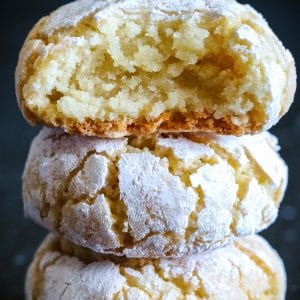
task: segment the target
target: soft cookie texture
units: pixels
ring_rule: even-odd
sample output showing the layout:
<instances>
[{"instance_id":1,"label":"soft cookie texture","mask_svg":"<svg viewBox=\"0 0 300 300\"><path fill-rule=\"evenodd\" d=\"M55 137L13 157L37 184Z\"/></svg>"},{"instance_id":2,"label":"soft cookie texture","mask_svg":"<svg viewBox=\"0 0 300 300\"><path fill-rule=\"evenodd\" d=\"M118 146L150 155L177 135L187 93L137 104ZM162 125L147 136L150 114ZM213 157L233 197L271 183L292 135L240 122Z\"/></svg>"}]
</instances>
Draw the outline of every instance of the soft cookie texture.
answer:
<instances>
[{"instance_id":1,"label":"soft cookie texture","mask_svg":"<svg viewBox=\"0 0 300 300\"><path fill-rule=\"evenodd\" d=\"M101 255L72 244L65 240L49 235L43 243L37 252L27 274L26 287L27 300L40 299L59 300L116 299L126 299L130 300L143 299L181 299L192 300L201 299L222 300L226 299L237 300L254 300L258 299L267 300L284 300L286 285L285 271L281 260L276 253L265 240L257 236L252 236L240 239L231 245L209 253L193 255L178 259L132 259Z\"/></svg>"},{"instance_id":2,"label":"soft cookie texture","mask_svg":"<svg viewBox=\"0 0 300 300\"><path fill-rule=\"evenodd\" d=\"M33 141L23 176L23 195L26 215L45 227L60 234L75 243L98 252L135 257L150 257L181 256L185 254L196 253L222 246L237 236L249 235L264 229L274 221L287 184L287 167L277 153L278 147L276 138L268 133L263 133L255 136L233 137L226 137L209 134L189 134L178 136L155 136L114 139L106 139L67 135L62 129L43 129Z\"/></svg>"},{"instance_id":3,"label":"soft cookie texture","mask_svg":"<svg viewBox=\"0 0 300 300\"><path fill-rule=\"evenodd\" d=\"M286 113L293 99L296 85L296 76L293 58L274 34L263 17L248 5L243 5L231 0L130 0L120 1L80 0L61 7L49 16L42 18L30 33L22 49L16 72L16 88L20 106L27 120L32 124L41 123L53 127L63 127L67 132L106 137L121 137L132 134L147 134L157 132L207 131L216 133L238 135L269 129Z\"/></svg>"}]
</instances>

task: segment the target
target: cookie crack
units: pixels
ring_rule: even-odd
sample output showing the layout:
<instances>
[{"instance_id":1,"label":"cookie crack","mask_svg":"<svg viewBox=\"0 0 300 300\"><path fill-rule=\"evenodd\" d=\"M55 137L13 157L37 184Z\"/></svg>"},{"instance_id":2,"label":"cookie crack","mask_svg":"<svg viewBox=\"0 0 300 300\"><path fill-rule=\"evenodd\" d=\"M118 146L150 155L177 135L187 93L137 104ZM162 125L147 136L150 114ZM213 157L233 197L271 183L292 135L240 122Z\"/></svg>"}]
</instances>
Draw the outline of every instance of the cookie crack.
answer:
<instances>
[{"instance_id":1,"label":"cookie crack","mask_svg":"<svg viewBox=\"0 0 300 300\"><path fill-rule=\"evenodd\" d=\"M228 262L237 270L239 278L239 286L240 290L244 292L249 300L252 299L250 292L247 290L245 290L242 284L243 275L241 270L240 266L239 266L236 264L235 263L231 258L228 258Z\"/></svg>"},{"instance_id":2,"label":"cookie crack","mask_svg":"<svg viewBox=\"0 0 300 300\"><path fill-rule=\"evenodd\" d=\"M103 195L111 215L113 219L113 224L110 228L114 233L118 240L120 244L127 248L128 247L133 247L134 243L132 235L127 231L126 224L128 221L128 217L126 207L124 202L120 196L118 173L118 168L117 163L120 158L120 155L110 156L105 152L90 151L90 152L86 154L84 158L80 163L70 174L66 180L62 189L63 191L67 191L73 178L81 171L82 171L86 162L92 155L97 154L107 158L109 172L108 173L104 187L98 189L92 197L88 195L83 195L76 199L71 199L67 202L63 203L60 210L67 205L75 205L79 203L85 203L89 205L93 205L99 195ZM62 218L60 217L59 225L62 221ZM61 194L63 199L65 199L64 194Z\"/></svg>"},{"instance_id":3,"label":"cookie crack","mask_svg":"<svg viewBox=\"0 0 300 300\"><path fill-rule=\"evenodd\" d=\"M230 225L230 230L235 236L239 236L236 230L238 220L239 220L238 216L240 212L240 207L244 200L251 181L253 177L251 173L252 169L251 161L249 159L249 163L245 166L239 166L236 158L224 148L214 143L209 143L210 147L213 148L217 155L227 162L233 169L234 173L235 182L238 187L236 196L236 200L233 206L232 211L232 221ZM261 181L258 181L257 174L254 170L254 178L256 178L261 186L264 186ZM243 147L244 151L246 155L246 149Z\"/></svg>"},{"instance_id":4,"label":"cookie crack","mask_svg":"<svg viewBox=\"0 0 300 300\"><path fill-rule=\"evenodd\" d=\"M247 248L243 246L238 243L235 243L235 245L242 253L246 254L253 263L265 273L268 278L269 284L270 286L268 290L263 293L267 294L271 294L271 295L275 294L279 294L278 288L277 279L276 275L265 262L261 258L248 248ZM273 290L276 289L276 292Z\"/></svg>"},{"instance_id":5,"label":"cookie crack","mask_svg":"<svg viewBox=\"0 0 300 300\"><path fill-rule=\"evenodd\" d=\"M136 288L140 290L141 290L148 295L151 300L152 296L142 285L138 285L138 284L133 281L135 280L131 280L129 275L126 274L126 267L119 265L119 271L122 276L126 279L126 284L127 282L128 287ZM140 269L138 270L134 270L140 273L141 270ZM124 286L122 290L125 292L125 288ZM134 269L132 268L130 267L130 269Z\"/></svg>"},{"instance_id":6,"label":"cookie crack","mask_svg":"<svg viewBox=\"0 0 300 300\"><path fill-rule=\"evenodd\" d=\"M90 157L97 152L94 149L93 151L89 151L80 161L77 165L69 174L63 181L59 187L58 190L55 204L51 207L51 211L52 209L57 217L57 218L55 222L55 228L57 232L61 233L60 230L60 226L62 219L62 210L63 208L66 204L65 196L64 195L66 191L67 191L72 180L84 167L85 164L89 157Z\"/></svg>"},{"instance_id":7,"label":"cookie crack","mask_svg":"<svg viewBox=\"0 0 300 300\"><path fill-rule=\"evenodd\" d=\"M44 255L48 250L49 249L45 249L41 254L40 252L40 258L36 266L38 268L38 272L40 276L40 280L37 287L35 282L35 286L33 289L35 292L36 293L34 297L32 298L37 299L42 299L43 294L43 290L45 283L45 273L47 269L48 268L55 265L58 260L64 256L62 254L58 254L55 258L46 263L41 270L39 265Z\"/></svg>"}]
</instances>

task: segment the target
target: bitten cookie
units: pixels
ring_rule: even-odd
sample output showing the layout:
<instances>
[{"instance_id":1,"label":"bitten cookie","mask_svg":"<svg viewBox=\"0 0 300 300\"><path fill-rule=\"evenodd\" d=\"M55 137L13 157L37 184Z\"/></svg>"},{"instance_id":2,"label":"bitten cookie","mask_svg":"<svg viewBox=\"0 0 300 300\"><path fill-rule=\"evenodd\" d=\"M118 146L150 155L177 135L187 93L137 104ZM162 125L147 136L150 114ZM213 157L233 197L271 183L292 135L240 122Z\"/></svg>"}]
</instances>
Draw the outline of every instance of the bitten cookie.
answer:
<instances>
[{"instance_id":1,"label":"bitten cookie","mask_svg":"<svg viewBox=\"0 0 300 300\"><path fill-rule=\"evenodd\" d=\"M287 167L277 153L278 147L276 138L268 133L263 133L255 136L235 137L225 137L208 134L189 135L168 137L152 136L141 138L104 139L69 135L58 129L43 129L33 141L23 176L23 195L26 215L45 227L60 234L75 243L99 252L132 257L151 257L180 256L222 246L237 236L249 235L267 228L275 219L287 184Z\"/></svg>"},{"instance_id":2,"label":"bitten cookie","mask_svg":"<svg viewBox=\"0 0 300 300\"><path fill-rule=\"evenodd\" d=\"M223 300L228 299L245 299L284 300L286 284L285 270L281 260L276 253L265 240L257 236L238 239L234 244L209 253L193 255L178 259L132 259L100 255L58 238L50 234L43 243L37 252L27 274L26 287L27 300L37 299L53 300L118 299L186 299L190 300L203 299Z\"/></svg>"},{"instance_id":3,"label":"bitten cookie","mask_svg":"<svg viewBox=\"0 0 300 300\"><path fill-rule=\"evenodd\" d=\"M16 87L19 103L27 120L33 124L40 123L53 127L63 127L67 132L106 137L120 137L132 134L140 135L158 132L207 131L217 133L239 135L267 130L286 113L294 97L296 82L294 61L289 51L285 49L261 15L248 5L243 5L231 0L150 0L131 0L119 1L81 0L63 6L49 16L42 18L29 35L22 49L16 72Z\"/></svg>"}]
</instances>

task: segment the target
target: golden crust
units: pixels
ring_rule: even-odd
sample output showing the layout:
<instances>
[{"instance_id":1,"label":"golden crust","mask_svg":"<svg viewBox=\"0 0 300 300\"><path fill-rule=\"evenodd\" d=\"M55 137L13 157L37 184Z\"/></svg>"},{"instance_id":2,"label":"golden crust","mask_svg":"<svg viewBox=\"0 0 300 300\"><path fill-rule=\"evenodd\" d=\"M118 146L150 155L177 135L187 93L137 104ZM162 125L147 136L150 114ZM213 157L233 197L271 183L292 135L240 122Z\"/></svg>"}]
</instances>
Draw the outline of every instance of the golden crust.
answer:
<instances>
[{"instance_id":1,"label":"golden crust","mask_svg":"<svg viewBox=\"0 0 300 300\"><path fill-rule=\"evenodd\" d=\"M142 120L138 120L131 122L97 122L97 123L86 121L82 124L76 122L69 126L65 127L66 131L73 134L73 133L91 136L110 137L115 137L133 135L146 135L154 133L177 132L212 132L220 134L233 135L240 136L257 130L248 126L237 126L231 122L230 118L223 118L217 121L213 116L213 114L205 113L190 113L186 114L182 113L166 113L152 121Z\"/></svg>"},{"instance_id":2,"label":"golden crust","mask_svg":"<svg viewBox=\"0 0 300 300\"><path fill-rule=\"evenodd\" d=\"M214 118L212 113L165 113L153 120L149 121L144 119L140 119L127 121L119 121L117 122L85 120L82 124L71 119L64 120L60 119L56 120L57 124L45 124L43 120L37 119L26 107L24 110L24 114L27 120L33 125L40 124L44 124L50 127L60 127L70 134L78 134L86 136L94 136L106 138L114 138L135 135L147 135L155 133L201 132L211 132L223 135L231 135L240 136L254 132L259 131L259 124L249 124L242 126L238 126L233 123L229 117L220 119L218 120Z\"/></svg>"}]
</instances>

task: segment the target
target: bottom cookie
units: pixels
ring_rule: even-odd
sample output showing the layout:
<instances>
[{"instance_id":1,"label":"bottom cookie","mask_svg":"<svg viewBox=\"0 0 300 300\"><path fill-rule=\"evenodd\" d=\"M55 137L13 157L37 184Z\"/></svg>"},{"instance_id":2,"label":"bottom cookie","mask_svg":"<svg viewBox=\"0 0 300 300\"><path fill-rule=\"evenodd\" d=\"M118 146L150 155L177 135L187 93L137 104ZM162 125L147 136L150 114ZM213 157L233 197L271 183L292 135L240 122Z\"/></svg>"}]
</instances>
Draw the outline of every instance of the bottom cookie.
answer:
<instances>
[{"instance_id":1,"label":"bottom cookie","mask_svg":"<svg viewBox=\"0 0 300 300\"><path fill-rule=\"evenodd\" d=\"M63 299L135 299L237 299L284 299L286 284L284 267L280 258L267 242L258 236L252 236L240 239L227 247L201 254L174 259L132 259L98 254L59 238L54 235L49 235L39 248L28 271L26 282L26 299Z\"/></svg>"}]
</instances>

